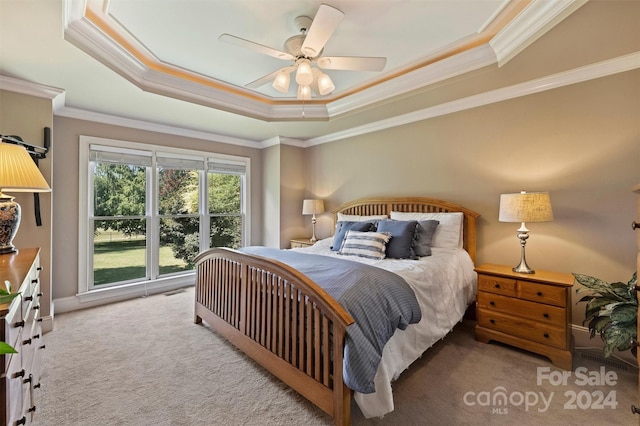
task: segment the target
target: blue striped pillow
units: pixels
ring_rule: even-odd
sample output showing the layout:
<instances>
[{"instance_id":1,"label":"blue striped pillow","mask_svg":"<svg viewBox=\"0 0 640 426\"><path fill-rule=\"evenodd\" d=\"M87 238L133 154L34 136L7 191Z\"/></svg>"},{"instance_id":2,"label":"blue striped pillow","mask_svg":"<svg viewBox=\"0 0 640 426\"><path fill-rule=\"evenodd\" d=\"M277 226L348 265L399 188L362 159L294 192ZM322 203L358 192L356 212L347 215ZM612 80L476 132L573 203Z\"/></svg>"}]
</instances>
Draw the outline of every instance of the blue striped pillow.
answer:
<instances>
[{"instance_id":1,"label":"blue striped pillow","mask_svg":"<svg viewBox=\"0 0 640 426\"><path fill-rule=\"evenodd\" d=\"M391 234L387 232L362 232L349 230L346 233L338 253L344 255L353 255L373 259L384 259L386 255L386 248L387 244L391 238Z\"/></svg>"}]
</instances>

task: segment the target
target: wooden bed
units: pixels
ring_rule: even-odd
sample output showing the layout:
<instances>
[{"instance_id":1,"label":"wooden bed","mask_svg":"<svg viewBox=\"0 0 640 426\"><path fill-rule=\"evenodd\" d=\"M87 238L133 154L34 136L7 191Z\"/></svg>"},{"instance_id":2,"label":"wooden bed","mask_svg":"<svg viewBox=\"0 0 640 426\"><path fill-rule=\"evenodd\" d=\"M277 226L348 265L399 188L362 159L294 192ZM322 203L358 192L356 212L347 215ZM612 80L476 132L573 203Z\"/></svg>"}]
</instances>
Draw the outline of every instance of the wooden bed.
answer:
<instances>
[{"instance_id":1,"label":"wooden bed","mask_svg":"<svg viewBox=\"0 0 640 426\"><path fill-rule=\"evenodd\" d=\"M196 259L197 275L195 298L195 323L207 322L212 328L269 371L331 416L336 425L350 425L351 390L343 383L343 356L346 327L354 322L352 317L330 296L309 278L291 267L280 262L224 248L214 248L200 254ZM337 221L337 213L353 215L389 215L391 211L410 212L460 212L464 213L463 230L464 245L475 264L476 246L476 220L479 214L456 204L440 200L420 197L399 198L363 198L345 204L332 211ZM323 348L333 348L329 352Z\"/></svg>"}]
</instances>

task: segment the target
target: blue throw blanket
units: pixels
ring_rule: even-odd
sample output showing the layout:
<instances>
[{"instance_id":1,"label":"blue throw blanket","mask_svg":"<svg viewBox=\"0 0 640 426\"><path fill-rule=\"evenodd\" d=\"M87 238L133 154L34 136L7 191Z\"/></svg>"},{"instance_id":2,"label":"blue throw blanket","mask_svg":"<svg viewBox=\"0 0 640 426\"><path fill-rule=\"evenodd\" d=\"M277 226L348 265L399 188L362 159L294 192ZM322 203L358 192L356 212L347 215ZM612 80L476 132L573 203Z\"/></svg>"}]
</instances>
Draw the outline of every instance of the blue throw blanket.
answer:
<instances>
[{"instance_id":1,"label":"blue throw blanket","mask_svg":"<svg viewBox=\"0 0 640 426\"><path fill-rule=\"evenodd\" d=\"M413 291L403 278L389 271L373 266L331 257L263 247L246 247L239 251L278 260L296 269L306 275L324 289L346 309L356 322L346 328L344 363L344 381L348 387L361 393L375 393L374 378L386 343L392 336L397 328L404 329L410 324L419 322L421 318L421 311Z\"/></svg>"}]
</instances>

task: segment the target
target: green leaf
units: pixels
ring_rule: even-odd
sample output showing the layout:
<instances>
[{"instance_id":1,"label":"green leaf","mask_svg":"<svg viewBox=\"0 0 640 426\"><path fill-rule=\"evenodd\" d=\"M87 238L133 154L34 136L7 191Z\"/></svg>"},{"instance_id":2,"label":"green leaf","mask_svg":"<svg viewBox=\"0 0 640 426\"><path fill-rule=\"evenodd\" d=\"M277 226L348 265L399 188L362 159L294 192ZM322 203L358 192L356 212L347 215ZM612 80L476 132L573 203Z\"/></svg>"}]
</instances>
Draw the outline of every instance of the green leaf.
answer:
<instances>
[{"instance_id":1,"label":"green leaf","mask_svg":"<svg viewBox=\"0 0 640 426\"><path fill-rule=\"evenodd\" d=\"M0 304L3 304L11 302L14 298L18 296L21 293L8 293L4 292L7 294L0 293Z\"/></svg>"},{"instance_id":2,"label":"green leaf","mask_svg":"<svg viewBox=\"0 0 640 426\"><path fill-rule=\"evenodd\" d=\"M591 338L593 338L596 332L600 333L611 323L611 319L607 316L601 317L596 317L591 320L588 327L591 332Z\"/></svg>"},{"instance_id":3,"label":"green leaf","mask_svg":"<svg viewBox=\"0 0 640 426\"><path fill-rule=\"evenodd\" d=\"M636 329L631 327L624 327L612 326L603 331L603 338L605 339L604 352L604 357L609 357L615 349L622 350L627 350L631 348L631 340L637 337Z\"/></svg>"},{"instance_id":4,"label":"green leaf","mask_svg":"<svg viewBox=\"0 0 640 426\"><path fill-rule=\"evenodd\" d=\"M13 347L6 343L0 341L0 355L13 353L17 353L17 352Z\"/></svg>"},{"instance_id":5,"label":"green leaf","mask_svg":"<svg viewBox=\"0 0 640 426\"><path fill-rule=\"evenodd\" d=\"M604 312L609 305L617 303L621 303L617 301L607 297L602 297L593 299L586 304L585 309L585 319L590 320L593 316L604 315Z\"/></svg>"},{"instance_id":6,"label":"green leaf","mask_svg":"<svg viewBox=\"0 0 640 426\"><path fill-rule=\"evenodd\" d=\"M619 304L613 308L611 312L610 317L613 323L635 322L637 320L637 316L638 306L631 304Z\"/></svg>"}]
</instances>

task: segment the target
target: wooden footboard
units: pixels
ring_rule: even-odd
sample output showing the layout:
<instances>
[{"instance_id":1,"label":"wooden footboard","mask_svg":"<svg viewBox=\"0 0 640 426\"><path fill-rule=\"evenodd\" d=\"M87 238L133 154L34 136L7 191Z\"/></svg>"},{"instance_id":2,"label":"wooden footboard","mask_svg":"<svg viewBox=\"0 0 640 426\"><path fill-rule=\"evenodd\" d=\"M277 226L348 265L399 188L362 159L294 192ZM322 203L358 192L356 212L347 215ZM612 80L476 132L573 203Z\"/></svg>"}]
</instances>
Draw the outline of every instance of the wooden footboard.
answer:
<instances>
[{"instance_id":1,"label":"wooden footboard","mask_svg":"<svg viewBox=\"0 0 640 426\"><path fill-rule=\"evenodd\" d=\"M199 323L203 320L245 353L306 398L333 417L336 425L350 424L350 391L345 385L342 377L345 329L353 321L352 317L329 295L305 275L280 262L224 248L214 248L202 253L196 258L197 274L194 322Z\"/></svg>"}]
</instances>

